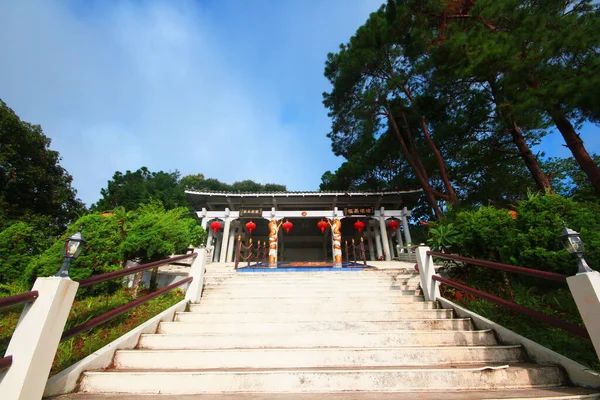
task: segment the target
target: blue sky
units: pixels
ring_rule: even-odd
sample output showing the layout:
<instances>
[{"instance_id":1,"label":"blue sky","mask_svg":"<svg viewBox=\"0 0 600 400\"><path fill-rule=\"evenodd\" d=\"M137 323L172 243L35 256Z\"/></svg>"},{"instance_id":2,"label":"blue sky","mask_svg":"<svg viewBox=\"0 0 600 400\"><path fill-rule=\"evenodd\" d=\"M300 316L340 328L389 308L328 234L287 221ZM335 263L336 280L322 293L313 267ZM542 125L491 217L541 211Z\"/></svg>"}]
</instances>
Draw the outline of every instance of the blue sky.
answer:
<instances>
[{"instance_id":1,"label":"blue sky","mask_svg":"<svg viewBox=\"0 0 600 400\"><path fill-rule=\"evenodd\" d=\"M147 166L150 170L179 171L183 174L201 173L228 183L243 179L286 184L290 190L317 190L323 171L336 169L343 161L331 153L329 140L325 137L331 125L322 103L322 92L330 89L322 71L326 55L348 39L383 1L379 0L208 0L193 1L8 0L0 2L0 35L3 50L0 65L0 97L25 120L42 126L63 158L62 165L72 174L79 197L89 205L99 198L101 189L115 172ZM550 135L540 149L550 155L568 156L559 135ZM590 151L600 152L600 140L596 127L586 127L581 134Z\"/></svg>"}]
</instances>

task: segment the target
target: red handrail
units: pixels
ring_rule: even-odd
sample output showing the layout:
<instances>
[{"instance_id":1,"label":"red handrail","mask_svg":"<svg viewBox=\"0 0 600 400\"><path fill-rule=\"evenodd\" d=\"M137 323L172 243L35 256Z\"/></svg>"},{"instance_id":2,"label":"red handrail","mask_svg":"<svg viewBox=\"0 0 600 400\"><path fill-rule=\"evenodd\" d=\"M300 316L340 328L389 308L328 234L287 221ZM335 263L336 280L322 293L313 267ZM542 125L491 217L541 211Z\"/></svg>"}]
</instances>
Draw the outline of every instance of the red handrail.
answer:
<instances>
[{"instance_id":1,"label":"red handrail","mask_svg":"<svg viewBox=\"0 0 600 400\"><path fill-rule=\"evenodd\" d=\"M102 282L113 279L132 274L137 272L144 271L159 266L172 263L172 262L192 257L196 257L198 253L185 254L187 255L178 256L141 265L116 271L90 277L79 281L79 288L85 287Z\"/></svg>"},{"instance_id":2,"label":"red handrail","mask_svg":"<svg viewBox=\"0 0 600 400\"><path fill-rule=\"evenodd\" d=\"M16 295L0 298L0 309L24 303L33 302L39 295L38 291L31 291Z\"/></svg>"},{"instance_id":3,"label":"red handrail","mask_svg":"<svg viewBox=\"0 0 600 400\"><path fill-rule=\"evenodd\" d=\"M567 276L561 274L510 265L489 261L438 252L431 251L427 251L426 255L434 256L451 260L458 261L499 270L521 274L558 282L565 283Z\"/></svg>"},{"instance_id":4,"label":"red handrail","mask_svg":"<svg viewBox=\"0 0 600 400\"><path fill-rule=\"evenodd\" d=\"M473 288L439 276L435 275L431 277L434 280L455 288L472 294L476 296L487 300L494 303L508 308L519 313L548 324L565 330L582 337L589 339L589 335L586 329L577 325L571 324L555 317L548 315L539 312L500 298Z\"/></svg>"},{"instance_id":5,"label":"red handrail","mask_svg":"<svg viewBox=\"0 0 600 400\"><path fill-rule=\"evenodd\" d=\"M92 319L84 323L63 332L61 339L61 342L65 341L77 335L95 327L116 317L135 307L144 303L164 293L193 280L193 277L188 277L154 292L130 302L126 304Z\"/></svg>"},{"instance_id":6,"label":"red handrail","mask_svg":"<svg viewBox=\"0 0 600 400\"><path fill-rule=\"evenodd\" d=\"M12 365L13 357L12 355L11 355L1 358L0 359L0 371L1 371L8 368Z\"/></svg>"}]
</instances>

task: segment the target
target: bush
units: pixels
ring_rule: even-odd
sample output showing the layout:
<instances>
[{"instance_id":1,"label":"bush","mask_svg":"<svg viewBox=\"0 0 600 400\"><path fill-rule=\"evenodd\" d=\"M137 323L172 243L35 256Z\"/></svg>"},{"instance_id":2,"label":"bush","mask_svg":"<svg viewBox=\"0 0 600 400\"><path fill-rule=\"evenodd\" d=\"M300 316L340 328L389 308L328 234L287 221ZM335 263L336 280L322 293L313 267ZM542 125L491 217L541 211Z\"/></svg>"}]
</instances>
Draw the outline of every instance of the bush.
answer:
<instances>
[{"instance_id":1,"label":"bush","mask_svg":"<svg viewBox=\"0 0 600 400\"><path fill-rule=\"evenodd\" d=\"M519 202L516 207L516 219L506 209L497 209L491 206L481 207L475 211L465 211L457 213L453 227L460 232L453 250L459 254L475 258L502 262L520 266L571 275L577 273L577 263L564 249L558 237L563 229L563 221L572 229L579 231L586 246L586 259L592 268L597 268L600 264L600 205L592 203L579 203L563 196L548 194L550 195L532 195L526 200Z\"/></svg>"}]
</instances>

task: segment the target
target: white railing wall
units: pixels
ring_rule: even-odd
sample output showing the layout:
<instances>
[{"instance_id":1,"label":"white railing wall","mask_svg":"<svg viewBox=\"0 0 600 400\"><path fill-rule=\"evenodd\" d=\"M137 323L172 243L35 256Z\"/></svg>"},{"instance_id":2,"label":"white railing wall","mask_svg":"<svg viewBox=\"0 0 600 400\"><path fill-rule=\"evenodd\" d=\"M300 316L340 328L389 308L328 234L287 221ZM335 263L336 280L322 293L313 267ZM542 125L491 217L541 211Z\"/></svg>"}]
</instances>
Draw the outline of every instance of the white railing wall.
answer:
<instances>
[{"instance_id":1,"label":"white railing wall","mask_svg":"<svg viewBox=\"0 0 600 400\"><path fill-rule=\"evenodd\" d=\"M39 291L39 296L34 302L25 305L18 323L10 341L6 354L14 356L11 367L0 372L0 399L33 400L42 398L46 384L56 352L78 289L79 283L68 278L48 277L37 279L32 289ZM203 247L195 249L197 255L192 264L188 276L193 277L186 290L185 300L193 302L199 302L202 291L207 257L207 250Z\"/></svg>"},{"instance_id":2,"label":"white railing wall","mask_svg":"<svg viewBox=\"0 0 600 400\"><path fill-rule=\"evenodd\" d=\"M600 359L600 272L595 271L578 274L567 278L568 285L598 356ZM439 275L435 272L433 256L427 254L431 249L426 246L419 246L416 250L417 261L423 293L426 301L435 301L441 298L437 280L436 281L431 278L435 275Z\"/></svg>"}]
</instances>

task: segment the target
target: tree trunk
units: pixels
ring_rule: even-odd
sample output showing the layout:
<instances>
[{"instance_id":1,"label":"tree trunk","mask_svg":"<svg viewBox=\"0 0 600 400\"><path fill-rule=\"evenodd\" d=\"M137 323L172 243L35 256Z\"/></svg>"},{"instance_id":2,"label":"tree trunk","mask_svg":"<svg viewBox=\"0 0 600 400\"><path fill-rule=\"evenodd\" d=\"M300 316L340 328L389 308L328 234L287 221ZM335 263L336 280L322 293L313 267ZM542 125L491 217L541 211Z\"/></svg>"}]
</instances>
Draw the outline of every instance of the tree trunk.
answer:
<instances>
[{"instance_id":1,"label":"tree trunk","mask_svg":"<svg viewBox=\"0 0 600 400\"><path fill-rule=\"evenodd\" d=\"M445 165L445 162L438 147L431 137L429 131L425 118L421 113L420 118L421 126L423 130L423 133L429 146L433 153L439 168L441 178L444 183L447 193L448 197L448 201L453 204L457 204L458 200L456 193L449 179ZM413 98L412 93L406 85L404 85L403 88L411 102L414 102Z\"/></svg>"},{"instance_id":2,"label":"tree trunk","mask_svg":"<svg viewBox=\"0 0 600 400\"><path fill-rule=\"evenodd\" d=\"M519 151L519 154L524 161L526 166L530 172L539 189L545 192L552 192L550 181L546 175L542 170L540 165L537 159L532 152L524 137L520 128L514 120L512 120L512 129L510 129L513 142L515 143Z\"/></svg>"},{"instance_id":3,"label":"tree trunk","mask_svg":"<svg viewBox=\"0 0 600 400\"><path fill-rule=\"evenodd\" d=\"M571 151L575 159L578 163L583 171L587 176L593 187L597 195L600 196L600 168L592 159L586 149L581 139L568 119L562 111L550 110L549 112L553 120L564 139L567 146Z\"/></svg>"},{"instance_id":4,"label":"tree trunk","mask_svg":"<svg viewBox=\"0 0 600 400\"><path fill-rule=\"evenodd\" d=\"M510 131L512 140L519 152L519 156L523 159L527 168L530 172L539 190L546 192L551 192L552 190L549 179L548 178L541 168L539 162L531 150L525 138L521 129L515 120L512 115L503 115L501 110L500 103L504 100L498 92L495 82L488 80L489 85L492 93L493 100L496 106L496 113L507 129Z\"/></svg>"},{"instance_id":5,"label":"tree trunk","mask_svg":"<svg viewBox=\"0 0 600 400\"><path fill-rule=\"evenodd\" d=\"M413 157L413 156L409 150L397 124L389 108L387 110L387 117L401 145L402 150L407 160L413 169L426 195L427 201L434 211L437 219L439 220L443 219L443 214L434 195L434 191L429 182L426 172L422 169L422 163L419 168L415 159L416 157L418 160L418 156Z\"/></svg>"}]
</instances>

